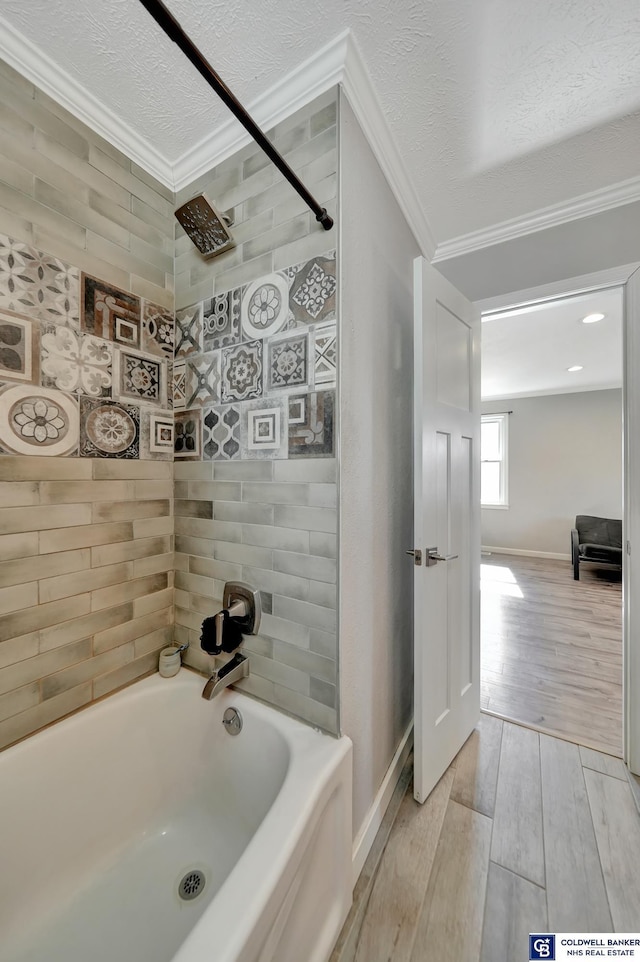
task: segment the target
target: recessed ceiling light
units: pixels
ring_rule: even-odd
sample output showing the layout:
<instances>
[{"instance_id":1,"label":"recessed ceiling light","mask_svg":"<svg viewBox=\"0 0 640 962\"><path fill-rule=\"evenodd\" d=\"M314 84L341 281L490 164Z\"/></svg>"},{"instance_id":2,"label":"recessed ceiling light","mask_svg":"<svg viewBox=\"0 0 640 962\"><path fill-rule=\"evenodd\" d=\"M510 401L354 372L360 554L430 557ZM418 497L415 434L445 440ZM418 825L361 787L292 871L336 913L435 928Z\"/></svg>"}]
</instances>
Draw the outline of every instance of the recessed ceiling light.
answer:
<instances>
[{"instance_id":1,"label":"recessed ceiling light","mask_svg":"<svg viewBox=\"0 0 640 962\"><path fill-rule=\"evenodd\" d=\"M566 370L569 372L577 372L582 370L583 366L579 365L575 365L570 367Z\"/></svg>"},{"instance_id":2,"label":"recessed ceiling light","mask_svg":"<svg viewBox=\"0 0 640 962\"><path fill-rule=\"evenodd\" d=\"M584 317L582 320L583 323L588 324L594 323L604 319L605 315L602 313L593 313Z\"/></svg>"}]
</instances>

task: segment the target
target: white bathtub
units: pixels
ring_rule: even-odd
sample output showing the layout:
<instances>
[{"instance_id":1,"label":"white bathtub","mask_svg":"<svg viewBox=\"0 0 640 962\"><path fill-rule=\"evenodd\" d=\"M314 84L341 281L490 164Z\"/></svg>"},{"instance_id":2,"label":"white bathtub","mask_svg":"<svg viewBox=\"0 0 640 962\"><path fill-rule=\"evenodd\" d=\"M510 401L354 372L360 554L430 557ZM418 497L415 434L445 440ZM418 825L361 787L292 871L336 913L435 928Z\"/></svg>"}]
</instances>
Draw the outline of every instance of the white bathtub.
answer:
<instances>
[{"instance_id":1,"label":"white bathtub","mask_svg":"<svg viewBox=\"0 0 640 962\"><path fill-rule=\"evenodd\" d=\"M326 962L351 902L351 742L326 736L237 692L226 691L210 703L200 698L205 679L184 669L171 680L154 675L0 753L0 959L4 962L239 962ZM193 900L183 901L178 894L179 881L194 868L204 874L205 886ZM224 709L232 705L242 713L245 727L237 737L229 736L221 723Z\"/></svg>"}]
</instances>

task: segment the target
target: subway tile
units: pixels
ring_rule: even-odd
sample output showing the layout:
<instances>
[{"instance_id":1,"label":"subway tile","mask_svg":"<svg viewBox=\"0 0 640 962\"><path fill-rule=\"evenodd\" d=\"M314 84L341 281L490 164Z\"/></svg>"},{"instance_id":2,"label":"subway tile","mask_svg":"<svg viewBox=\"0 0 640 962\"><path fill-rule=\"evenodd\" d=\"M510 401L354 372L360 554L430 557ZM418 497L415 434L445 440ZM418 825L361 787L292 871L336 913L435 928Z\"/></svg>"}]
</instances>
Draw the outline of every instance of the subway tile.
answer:
<instances>
[{"instance_id":1,"label":"subway tile","mask_svg":"<svg viewBox=\"0 0 640 962\"><path fill-rule=\"evenodd\" d=\"M317 483L334 483L337 479L337 462L335 458L304 458L296 460L282 460L274 462L273 480L277 482L289 482L298 483L302 482Z\"/></svg>"},{"instance_id":2,"label":"subway tile","mask_svg":"<svg viewBox=\"0 0 640 962\"><path fill-rule=\"evenodd\" d=\"M187 666L207 676L211 675L215 663L213 657L209 655L198 647L190 643L190 648L183 654L183 665ZM175 636L175 642L184 643L183 636L180 632L184 631L188 639L189 633L188 629L180 629L177 625ZM205 681L203 676L202 683L204 688Z\"/></svg>"},{"instance_id":3,"label":"subway tile","mask_svg":"<svg viewBox=\"0 0 640 962\"><path fill-rule=\"evenodd\" d=\"M173 498L185 500L188 496L188 486L189 482L185 481L175 481L173 487Z\"/></svg>"},{"instance_id":4,"label":"subway tile","mask_svg":"<svg viewBox=\"0 0 640 962\"><path fill-rule=\"evenodd\" d=\"M92 548L90 554L91 566L96 567L144 558L156 555L162 555L170 551L170 536L163 536L154 538L140 539Z\"/></svg>"},{"instance_id":5,"label":"subway tile","mask_svg":"<svg viewBox=\"0 0 640 962\"><path fill-rule=\"evenodd\" d=\"M213 462L191 461L179 461L174 463L174 474L175 480L193 481L197 480L206 481L212 480L213 476Z\"/></svg>"},{"instance_id":6,"label":"subway tile","mask_svg":"<svg viewBox=\"0 0 640 962\"><path fill-rule=\"evenodd\" d=\"M83 525L76 528L59 528L39 533L39 551L43 554L99 545L124 542L132 539L134 535L133 526L130 522L119 523L95 524Z\"/></svg>"},{"instance_id":7,"label":"subway tile","mask_svg":"<svg viewBox=\"0 0 640 962\"><path fill-rule=\"evenodd\" d=\"M91 699L92 685L88 682L19 714L0 724L0 748L4 748L11 744L89 703Z\"/></svg>"},{"instance_id":8,"label":"subway tile","mask_svg":"<svg viewBox=\"0 0 640 962\"><path fill-rule=\"evenodd\" d=\"M43 628L40 632L40 651L45 652L91 636L92 635L130 622L134 616L134 605L129 602L124 604L115 605L100 611L90 613Z\"/></svg>"},{"instance_id":9,"label":"subway tile","mask_svg":"<svg viewBox=\"0 0 640 962\"><path fill-rule=\"evenodd\" d=\"M27 634L38 629L48 627L87 613L90 608L90 594L82 594L73 597L39 605L25 610L0 617L0 641L19 635Z\"/></svg>"},{"instance_id":10,"label":"subway tile","mask_svg":"<svg viewBox=\"0 0 640 962\"><path fill-rule=\"evenodd\" d=\"M16 533L16 534L0 536L0 556L6 561L24 558L38 554L38 532Z\"/></svg>"},{"instance_id":11,"label":"subway tile","mask_svg":"<svg viewBox=\"0 0 640 962\"><path fill-rule=\"evenodd\" d=\"M205 618L209 618L222 609L222 602L221 597L213 598L208 595L203 595L192 592L188 594L188 607L196 621L192 627L199 631ZM223 582L215 582L219 589L219 595L221 596L224 587ZM180 592L181 597L186 593Z\"/></svg>"},{"instance_id":12,"label":"subway tile","mask_svg":"<svg viewBox=\"0 0 640 962\"><path fill-rule=\"evenodd\" d=\"M130 581L126 584L120 584L95 590L91 594L91 610L95 611L138 598L147 594L167 588L168 579L166 574L161 573Z\"/></svg>"},{"instance_id":13,"label":"subway tile","mask_svg":"<svg viewBox=\"0 0 640 962\"><path fill-rule=\"evenodd\" d=\"M269 504L225 502L214 502L214 520L221 521L265 525L273 524L275 513L274 505Z\"/></svg>"},{"instance_id":14,"label":"subway tile","mask_svg":"<svg viewBox=\"0 0 640 962\"><path fill-rule=\"evenodd\" d=\"M63 526L81 526L91 522L91 506L87 504L71 504L73 505L56 506L42 505L19 508L0 508L0 533L7 534L29 531L51 529Z\"/></svg>"},{"instance_id":15,"label":"subway tile","mask_svg":"<svg viewBox=\"0 0 640 962\"><path fill-rule=\"evenodd\" d=\"M249 654L254 652L263 657L273 659L273 641L260 635L248 635L244 637L243 650Z\"/></svg>"},{"instance_id":16,"label":"subway tile","mask_svg":"<svg viewBox=\"0 0 640 962\"><path fill-rule=\"evenodd\" d=\"M302 647L309 647L310 628L304 625L272 615L263 615L261 626L261 633L268 637L287 642Z\"/></svg>"},{"instance_id":17,"label":"subway tile","mask_svg":"<svg viewBox=\"0 0 640 962\"><path fill-rule=\"evenodd\" d=\"M175 550L180 553L207 559L213 559L214 549L214 545L213 541L207 539L184 536L178 534L175 538ZM238 565L238 572L241 570Z\"/></svg>"},{"instance_id":18,"label":"subway tile","mask_svg":"<svg viewBox=\"0 0 640 962\"><path fill-rule=\"evenodd\" d=\"M337 609L337 588L336 584L329 584L324 582L310 581L308 599L311 603L333 609Z\"/></svg>"},{"instance_id":19,"label":"subway tile","mask_svg":"<svg viewBox=\"0 0 640 962\"><path fill-rule=\"evenodd\" d=\"M5 615L18 611L26 609L38 604L38 586L36 581L20 584L13 583L10 587L0 588L0 614Z\"/></svg>"},{"instance_id":20,"label":"subway tile","mask_svg":"<svg viewBox=\"0 0 640 962\"><path fill-rule=\"evenodd\" d=\"M133 525L133 534L134 538L158 537L173 534L174 528L174 517L170 515L163 517L134 520Z\"/></svg>"},{"instance_id":21,"label":"subway tile","mask_svg":"<svg viewBox=\"0 0 640 962\"><path fill-rule=\"evenodd\" d=\"M175 572L181 571L186 572L189 570L189 556L185 554L178 552L174 552L174 568Z\"/></svg>"},{"instance_id":22,"label":"subway tile","mask_svg":"<svg viewBox=\"0 0 640 962\"><path fill-rule=\"evenodd\" d=\"M175 524L175 534L179 536L194 537L214 541L216 530L216 522L204 518L176 516L174 520Z\"/></svg>"},{"instance_id":23,"label":"subway tile","mask_svg":"<svg viewBox=\"0 0 640 962\"><path fill-rule=\"evenodd\" d=\"M191 605L188 609L176 604L175 615L175 619L176 625L180 625L188 628L199 634L200 633L203 617L202 613L191 610ZM211 614L216 613L212 611Z\"/></svg>"},{"instance_id":24,"label":"subway tile","mask_svg":"<svg viewBox=\"0 0 640 962\"><path fill-rule=\"evenodd\" d=\"M310 629L309 640L309 646L312 651L329 658L337 659L338 655L338 651L337 638L335 633L323 631L319 629Z\"/></svg>"},{"instance_id":25,"label":"subway tile","mask_svg":"<svg viewBox=\"0 0 640 962\"><path fill-rule=\"evenodd\" d=\"M35 89L33 84L29 81L20 73L4 61L0 61L0 79L4 82L8 83L13 89L21 91L32 100L35 95Z\"/></svg>"},{"instance_id":26,"label":"subway tile","mask_svg":"<svg viewBox=\"0 0 640 962\"><path fill-rule=\"evenodd\" d=\"M332 103L328 104L321 109L314 113L310 119L310 132L312 137L333 126L335 127L337 122L337 103L335 99Z\"/></svg>"},{"instance_id":27,"label":"subway tile","mask_svg":"<svg viewBox=\"0 0 640 962\"><path fill-rule=\"evenodd\" d=\"M97 480L172 480L172 474L173 466L171 462L159 461L100 459L91 459L88 464L93 466L93 477Z\"/></svg>"},{"instance_id":28,"label":"subway tile","mask_svg":"<svg viewBox=\"0 0 640 962\"><path fill-rule=\"evenodd\" d=\"M271 705L277 705L275 693L275 686L273 682L267 679L262 678L257 674L251 674L246 678L241 680L234 686L240 691L257 698Z\"/></svg>"},{"instance_id":29,"label":"subway tile","mask_svg":"<svg viewBox=\"0 0 640 962\"><path fill-rule=\"evenodd\" d=\"M52 482L44 481L40 483L40 501L44 504L52 504L94 502L105 500L113 501L127 500L134 497L134 491L133 482L119 481L101 481L88 480L86 481L78 481Z\"/></svg>"},{"instance_id":30,"label":"subway tile","mask_svg":"<svg viewBox=\"0 0 640 962\"><path fill-rule=\"evenodd\" d=\"M216 583L215 579L197 574L193 572L176 572L175 581L175 588L183 591L190 592L196 592L208 598L213 598L217 597L215 592L216 588Z\"/></svg>"},{"instance_id":31,"label":"subway tile","mask_svg":"<svg viewBox=\"0 0 640 962\"><path fill-rule=\"evenodd\" d=\"M119 564L108 565L70 574L63 575L42 580L39 583L39 593L40 603L43 604L80 593L93 591L115 585L120 586L131 578L133 574L133 566L131 562Z\"/></svg>"},{"instance_id":32,"label":"subway tile","mask_svg":"<svg viewBox=\"0 0 640 962\"><path fill-rule=\"evenodd\" d=\"M272 481L274 470L274 462L270 460L263 460L259 461L213 461L213 477L215 481Z\"/></svg>"},{"instance_id":33,"label":"subway tile","mask_svg":"<svg viewBox=\"0 0 640 962\"><path fill-rule=\"evenodd\" d=\"M59 695L68 690L75 688L81 684L107 672L118 668L132 661L134 656L134 644L127 644L111 650L95 657L91 657L77 664L44 678L41 683L42 699L46 700Z\"/></svg>"},{"instance_id":34,"label":"subway tile","mask_svg":"<svg viewBox=\"0 0 640 962\"><path fill-rule=\"evenodd\" d=\"M200 500L176 500L174 503L174 512L175 518L186 518L207 520L211 520L213 516L213 505L212 501Z\"/></svg>"},{"instance_id":35,"label":"subway tile","mask_svg":"<svg viewBox=\"0 0 640 962\"><path fill-rule=\"evenodd\" d=\"M157 573L166 572L173 576L174 570L174 566L173 562L174 556L173 550L164 554L160 554L138 559L134 561L133 569L133 577L138 578Z\"/></svg>"},{"instance_id":36,"label":"subway tile","mask_svg":"<svg viewBox=\"0 0 640 962\"><path fill-rule=\"evenodd\" d=\"M150 173L132 161L130 161L130 168L133 175L140 181L141 181L162 197L169 203L171 210L173 212L175 196L174 191L158 180Z\"/></svg>"},{"instance_id":37,"label":"subway tile","mask_svg":"<svg viewBox=\"0 0 640 962\"><path fill-rule=\"evenodd\" d=\"M157 656L160 651L173 643L173 626L167 626L136 639L135 644L135 657L138 658L153 652Z\"/></svg>"},{"instance_id":38,"label":"subway tile","mask_svg":"<svg viewBox=\"0 0 640 962\"><path fill-rule=\"evenodd\" d=\"M85 459L54 457L32 456L0 456L0 479L6 481L22 481L81 480L91 478L91 462Z\"/></svg>"},{"instance_id":39,"label":"subway tile","mask_svg":"<svg viewBox=\"0 0 640 962\"><path fill-rule=\"evenodd\" d=\"M155 592L155 593L135 599L133 606L135 617L143 616L152 612L173 604L173 600L174 590L172 586L164 590Z\"/></svg>"},{"instance_id":40,"label":"subway tile","mask_svg":"<svg viewBox=\"0 0 640 962\"><path fill-rule=\"evenodd\" d=\"M273 270L282 270L293 264L305 262L315 256L322 256L332 244L327 242L327 237L324 231L319 231L314 229L308 236L297 240L293 243L285 245L274 251L273 256ZM326 205L329 214L335 217L335 201ZM334 162L329 162L327 166L332 167Z\"/></svg>"},{"instance_id":41,"label":"subway tile","mask_svg":"<svg viewBox=\"0 0 640 962\"><path fill-rule=\"evenodd\" d=\"M82 250L85 246L86 240L86 230L67 218L53 210L42 205L27 195L14 190L10 186L0 183L0 205L17 214L28 217L37 227L34 231L34 239L36 246L40 248L38 242L38 229L44 228L63 238L78 251ZM73 263L77 263L78 257L74 256Z\"/></svg>"},{"instance_id":42,"label":"subway tile","mask_svg":"<svg viewBox=\"0 0 640 962\"><path fill-rule=\"evenodd\" d=\"M0 128L12 138L18 138L27 146L32 144L35 133L35 128L27 119L21 116L19 112L12 110L11 107L4 103L0 105Z\"/></svg>"},{"instance_id":43,"label":"subway tile","mask_svg":"<svg viewBox=\"0 0 640 962\"><path fill-rule=\"evenodd\" d=\"M171 503L167 498L158 500L144 501L140 500L115 502L94 503L92 509L92 519L94 523L135 520L168 516L171 510Z\"/></svg>"},{"instance_id":44,"label":"subway tile","mask_svg":"<svg viewBox=\"0 0 640 962\"><path fill-rule=\"evenodd\" d=\"M243 261L250 261L255 258L259 258L272 252L285 245L290 245L295 241L308 235L310 231L311 216L310 212L305 212L253 239L243 243Z\"/></svg>"},{"instance_id":45,"label":"subway tile","mask_svg":"<svg viewBox=\"0 0 640 962\"><path fill-rule=\"evenodd\" d=\"M274 208L274 227L299 215L309 210L302 199L296 193L291 193ZM315 184L314 195L321 205L329 208L330 202L335 201L337 194L337 174L333 173Z\"/></svg>"},{"instance_id":46,"label":"subway tile","mask_svg":"<svg viewBox=\"0 0 640 962\"><path fill-rule=\"evenodd\" d=\"M167 309L173 311L175 301L173 287L173 275L164 274L164 286L161 286L137 275L133 272L130 276L130 289L132 293Z\"/></svg>"},{"instance_id":47,"label":"subway tile","mask_svg":"<svg viewBox=\"0 0 640 962\"><path fill-rule=\"evenodd\" d=\"M245 482L242 486L242 500L246 502L254 502L280 504L307 505L309 496L309 485L303 484L292 484L270 482L262 483Z\"/></svg>"},{"instance_id":48,"label":"subway tile","mask_svg":"<svg viewBox=\"0 0 640 962\"><path fill-rule=\"evenodd\" d=\"M262 591L279 594L286 597L304 601L308 600L309 592L309 582L302 578L249 566L243 566L242 580L256 588Z\"/></svg>"},{"instance_id":49,"label":"subway tile","mask_svg":"<svg viewBox=\"0 0 640 962\"><path fill-rule=\"evenodd\" d=\"M285 664L263 657L255 652L250 657L250 664L251 672L272 682L276 685L280 685L309 696L310 684L309 676L302 672Z\"/></svg>"},{"instance_id":50,"label":"subway tile","mask_svg":"<svg viewBox=\"0 0 640 962\"><path fill-rule=\"evenodd\" d=\"M123 207L128 208L130 201L130 194L126 189L111 178L89 165L82 158L78 158L75 154L40 131L36 131L35 138L35 147L38 152L52 162L62 168L78 180L80 186L84 185L90 187L107 196Z\"/></svg>"},{"instance_id":51,"label":"subway tile","mask_svg":"<svg viewBox=\"0 0 640 962\"><path fill-rule=\"evenodd\" d=\"M0 482L0 506L5 508L25 506L38 504L39 500L39 485L35 482L6 481L8 482Z\"/></svg>"},{"instance_id":52,"label":"subway tile","mask_svg":"<svg viewBox=\"0 0 640 962\"><path fill-rule=\"evenodd\" d=\"M284 710L289 712L308 722L334 734L338 734L338 720L336 711L309 698L300 693L276 684L274 690L275 703Z\"/></svg>"},{"instance_id":53,"label":"subway tile","mask_svg":"<svg viewBox=\"0 0 640 962\"><path fill-rule=\"evenodd\" d=\"M336 631L336 611L331 609L301 601L274 595L274 614L278 617L308 626L310 628L317 628L328 631Z\"/></svg>"},{"instance_id":54,"label":"subway tile","mask_svg":"<svg viewBox=\"0 0 640 962\"><path fill-rule=\"evenodd\" d=\"M60 177L51 176L51 171L43 173L44 180L39 177L35 177L33 194L37 200L85 228L89 229L128 249L130 241L130 233L118 224L99 213L89 204L89 190L85 188L78 196L73 196L66 190L48 183L49 178L60 182Z\"/></svg>"},{"instance_id":55,"label":"subway tile","mask_svg":"<svg viewBox=\"0 0 640 962\"><path fill-rule=\"evenodd\" d=\"M241 529L242 543L287 551L308 553L310 545L310 535L308 531L298 531L292 528L281 528L268 525L256 525L242 524Z\"/></svg>"},{"instance_id":56,"label":"subway tile","mask_svg":"<svg viewBox=\"0 0 640 962\"><path fill-rule=\"evenodd\" d=\"M134 482L134 495L135 499L151 500L164 499L170 499L174 497L174 487L172 479L164 480L142 480Z\"/></svg>"},{"instance_id":57,"label":"subway tile","mask_svg":"<svg viewBox=\"0 0 640 962\"><path fill-rule=\"evenodd\" d=\"M216 293L221 293L250 283L257 278L273 272L274 254L269 252L237 267L223 272L216 276L216 282L215 287Z\"/></svg>"},{"instance_id":58,"label":"subway tile","mask_svg":"<svg viewBox=\"0 0 640 962\"><path fill-rule=\"evenodd\" d=\"M93 639L93 653L97 655L103 652L135 640L157 630L170 626L172 619L172 608L164 607L158 610L139 617L133 618L126 622L95 633Z\"/></svg>"},{"instance_id":59,"label":"subway tile","mask_svg":"<svg viewBox=\"0 0 640 962\"><path fill-rule=\"evenodd\" d=\"M127 289L130 281L130 275L127 271L91 254L86 250L69 243L54 230L43 229L42 225L35 223L33 233L33 243L38 249L46 251L55 250L58 257L74 265L80 270L95 277L99 278L122 289Z\"/></svg>"},{"instance_id":60,"label":"subway tile","mask_svg":"<svg viewBox=\"0 0 640 962\"><path fill-rule=\"evenodd\" d=\"M310 677L310 696L313 700L333 709L337 708L337 690L335 685L313 677Z\"/></svg>"},{"instance_id":61,"label":"subway tile","mask_svg":"<svg viewBox=\"0 0 640 962\"><path fill-rule=\"evenodd\" d=\"M333 559L337 559L337 539L336 535L312 531L310 534L310 540L309 553L315 556Z\"/></svg>"},{"instance_id":62,"label":"subway tile","mask_svg":"<svg viewBox=\"0 0 640 962\"><path fill-rule=\"evenodd\" d=\"M293 552L276 550L273 554L273 564L274 570L290 574L295 574L303 578L335 584L336 580L336 564L335 560L304 554L298 554Z\"/></svg>"},{"instance_id":63,"label":"subway tile","mask_svg":"<svg viewBox=\"0 0 640 962\"><path fill-rule=\"evenodd\" d=\"M91 657L91 639L84 639L78 642L72 643L38 656L37 650L32 657L27 658L0 670L0 693L10 691L47 676Z\"/></svg>"},{"instance_id":64,"label":"subway tile","mask_svg":"<svg viewBox=\"0 0 640 962\"><path fill-rule=\"evenodd\" d=\"M32 244L34 241L34 225L28 220L14 212L9 210L0 203L0 224L2 222L3 230L7 235L20 238L26 243Z\"/></svg>"},{"instance_id":65,"label":"subway tile","mask_svg":"<svg viewBox=\"0 0 640 962\"><path fill-rule=\"evenodd\" d=\"M0 644L0 670L24 660L34 657L38 654L39 640L39 632L37 631L18 637L13 637L5 641Z\"/></svg>"},{"instance_id":66,"label":"subway tile","mask_svg":"<svg viewBox=\"0 0 640 962\"><path fill-rule=\"evenodd\" d=\"M156 670L158 658L155 652L136 659L117 669L100 676L93 681L93 698L99 698Z\"/></svg>"},{"instance_id":67,"label":"subway tile","mask_svg":"<svg viewBox=\"0 0 640 962\"><path fill-rule=\"evenodd\" d=\"M275 505L274 522L277 526L299 528L306 530L330 533L335 533L337 529L337 514L336 509L285 505Z\"/></svg>"},{"instance_id":68,"label":"subway tile","mask_svg":"<svg viewBox=\"0 0 640 962\"><path fill-rule=\"evenodd\" d=\"M189 566L190 572L214 579L215 581L224 582L242 579L242 567L239 565L222 562L211 558L194 556L196 557L191 557Z\"/></svg>"},{"instance_id":69,"label":"subway tile","mask_svg":"<svg viewBox=\"0 0 640 962\"><path fill-rule=\"evenodd\" d=\"M80 549L73 551L60 552L15 560L0 563L0 586L19 585L28 581L35 581L56 575L65 574L72 572L82 571L90 566L91 556L89 549Z\"/></svg>"},{"instance_id":70,"label":"subway tile","mask_svg":"<svg viewBox=\"0 0 640 962\"><path fill-rule=\"evenodd\" d=\"M40 699L40 690L39 683L36 681L0 696L0 722L14 715L16 715L33 707L39 703Z\"/></svg>"},{"instance_id":71,"label":"subway tile","mask_svg":"<svg viewBox=\"0 0 640 962\"><path fill-rule=\"evenodd\" d=\"M335 684L337 673L337 666L335 660L320 655L306 648L276 640L273 644L273 658L316 678Z\"/></svg>"},{"instance_id":72,"label":"subway tile","mask_svg":"<svg viewBox=\"0 0 640 962\"><path fill-rule=\"evenodd\" d=\"M241 500L242 485L238 482L226 481L215 481L190 481L188 487L190 499L202 499L216 501L233 501L237 502Z\"/></svg>"},{"instance_id":73,"label":"subway tile","mask_svg":"<svg viewBox=\"0 0 640 962\"><path fill-rule=\"evenodd\" d=\"M216 542L214 545L214 560L269 569L273 568L272 557L272 551L269 549L248 545L222 542Z\"/></svg>"}]
</instances>

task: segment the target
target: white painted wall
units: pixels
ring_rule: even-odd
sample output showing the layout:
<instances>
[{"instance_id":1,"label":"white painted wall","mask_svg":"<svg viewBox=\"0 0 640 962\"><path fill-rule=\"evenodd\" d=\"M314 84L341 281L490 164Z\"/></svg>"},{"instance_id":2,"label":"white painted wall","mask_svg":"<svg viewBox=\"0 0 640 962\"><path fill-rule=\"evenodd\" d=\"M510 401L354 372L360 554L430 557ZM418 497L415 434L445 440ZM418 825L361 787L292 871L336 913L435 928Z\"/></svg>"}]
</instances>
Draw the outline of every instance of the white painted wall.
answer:
<instances>
[{"instance_id":1,"label":"white painted wall","mask_svg":"<svg viewBox=\"0 0 640 962\"><path fill-rule=\"evenodd\" d=\"M412 714L413 662L413 571L405 550L413 544L412 410L413 325L412 263L419 250L348 103L342 96L340 114L341 341L340 346L340 478L339 635L341 728L354 742L353 824L355 837L361 829Z\"/></svg>"},{"instance_id":2,"label":"white painted wall","mask_svg":"<svg viewBox=\"0 0 640 962\"><path fill-rule=\"evenodd\" d=\"M513 410L509 420L509 509L482 508L482 544L491 546L566 554L570 554L570 531L578 513L615 518L622 518L622 398L620 390L603 390L591 392L483 402L482 414Z\"/></svg>"}]
</instances>

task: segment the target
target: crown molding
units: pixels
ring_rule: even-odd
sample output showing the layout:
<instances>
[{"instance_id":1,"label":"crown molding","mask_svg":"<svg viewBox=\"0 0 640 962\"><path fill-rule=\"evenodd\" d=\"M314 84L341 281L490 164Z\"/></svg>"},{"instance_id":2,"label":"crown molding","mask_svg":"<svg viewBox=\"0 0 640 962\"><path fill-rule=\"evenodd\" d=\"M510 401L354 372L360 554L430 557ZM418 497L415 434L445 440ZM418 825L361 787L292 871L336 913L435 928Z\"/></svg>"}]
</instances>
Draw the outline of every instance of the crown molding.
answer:
<instances>
[{"instance_id":1,"label":"crown molding","mask_svg":"<svg viewBox=\"0 0 640 962\"><path fill-rule=\"evenodd\" d=\"M7 63L94 131L166 186L173 190L174 180L171 164L149 145L145 140L41 50L28 40L4 19L0 17L0 55Z\"/></svg>"},{"instance_id":2,"label":"crown molding","mask_svg":"<svg viewBox=\"0 0 640 962\"><path fill-rule=\"evenodd\" d=\"M539 231L558 226L628 204L640 201L640 176L577 197L569 201L545 207L526 215L501 222L488 228L472 232L438 244L433 259L435 263L472 253L479 250L516 239Z\"/></svg>"}]
</instances>

